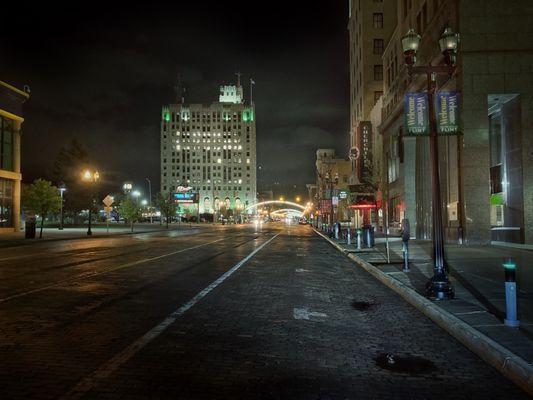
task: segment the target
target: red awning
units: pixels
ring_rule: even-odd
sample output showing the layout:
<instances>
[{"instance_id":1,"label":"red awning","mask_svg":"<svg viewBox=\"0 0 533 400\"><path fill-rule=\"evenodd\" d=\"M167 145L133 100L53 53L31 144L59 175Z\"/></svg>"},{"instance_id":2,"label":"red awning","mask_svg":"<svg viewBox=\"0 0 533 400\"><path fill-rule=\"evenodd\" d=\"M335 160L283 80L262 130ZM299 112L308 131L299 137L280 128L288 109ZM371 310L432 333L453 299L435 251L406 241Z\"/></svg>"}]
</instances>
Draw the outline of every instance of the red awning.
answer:
<instances>
[{"instance_id":1,"label":"red awning","mask_svg":"<svg viewBox=\"0 0 533 400\"><path fill-rule=\"evenodd\" d=\"M348 206L348 208L355 209L363 210L366 209L373 209L377 208L377 205L374 203L362 201L359 202Z\"/></svg>"}]
</instances>

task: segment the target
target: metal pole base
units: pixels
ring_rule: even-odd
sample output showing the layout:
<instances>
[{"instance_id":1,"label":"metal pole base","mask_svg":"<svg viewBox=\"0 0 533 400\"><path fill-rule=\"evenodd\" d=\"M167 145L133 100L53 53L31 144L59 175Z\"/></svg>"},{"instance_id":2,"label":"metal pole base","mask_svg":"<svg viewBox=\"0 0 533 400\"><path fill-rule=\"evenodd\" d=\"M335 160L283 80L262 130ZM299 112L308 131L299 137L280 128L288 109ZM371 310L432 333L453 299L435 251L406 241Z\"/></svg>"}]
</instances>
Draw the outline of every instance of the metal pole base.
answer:
<instances>
[{"instance_id":1,"label":"metal pole base","mask_svg":"<svg viewBox=\"0 0 533 400\"><path fill-rule=\"evenodd\" d=\"M426 284L425 292L427 297L432 299L439 300L448 300L454 298L454 289L452 285L448 279L444 274L440 274L436 273Z\"/></svg>"},{"instance_id":2,"label":"metal pole base","mask_svg":"<svg viewBox=\"0 0 533 400\"><path fill-rule=\"evenodd\" d=\"M519 327L520 323L519 320L512 320L504 319L504 324L509 327Z\"/></svg>"}]
</instances>

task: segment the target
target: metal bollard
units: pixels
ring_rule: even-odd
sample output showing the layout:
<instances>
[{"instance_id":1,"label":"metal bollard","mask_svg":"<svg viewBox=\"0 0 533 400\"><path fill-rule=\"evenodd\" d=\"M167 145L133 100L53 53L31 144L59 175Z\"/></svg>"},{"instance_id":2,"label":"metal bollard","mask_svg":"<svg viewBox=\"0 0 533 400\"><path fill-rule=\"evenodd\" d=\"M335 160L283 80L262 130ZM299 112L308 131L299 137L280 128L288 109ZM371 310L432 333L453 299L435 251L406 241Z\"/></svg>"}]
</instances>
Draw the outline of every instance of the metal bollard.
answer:
<instances>
[{"instance_id":1,"label":"metal bollard","mask_svg":"<svg viewBox=\"0 0 533 400\"><path fill-rule=\"evenodd\" d=\"M351 245L351 235L350 228L348 228L347 231L347 245Z\"/></svg>"},{"instance_id":2,"label":"metal bollard","mask_svg":"<svg viewBox=\"0 0 533 400\"><path fill-rule=\"evenodd\" d=\"M357 250L361 251L361 230L359 229L357 229Z\"/></svg>"},{"instance_id":3,"label":"metal bollard","mask_svg":"<svg viewBox=\"0 0 533 400\"><path fill-rule=\"evenodd\" d=\"M506 312L506 317L504 321L505 325L511 327L519 327L519 321L517 318L517 310L516 287L516 280L515 276L516 268L516 261L512 258L506 258L503 264L505 271Z\"/></svg>"},{"instance_id":4,"label":"metal bollard","mask_svg":"<svg viewBox=\"0 0 533 400\"><path fill-rule=\"evenodd\" d=\"M403 242L404 263L403 272L408 272L410 271L409 266L409 255L408 242Z\"/></svg>"}]
</instances>

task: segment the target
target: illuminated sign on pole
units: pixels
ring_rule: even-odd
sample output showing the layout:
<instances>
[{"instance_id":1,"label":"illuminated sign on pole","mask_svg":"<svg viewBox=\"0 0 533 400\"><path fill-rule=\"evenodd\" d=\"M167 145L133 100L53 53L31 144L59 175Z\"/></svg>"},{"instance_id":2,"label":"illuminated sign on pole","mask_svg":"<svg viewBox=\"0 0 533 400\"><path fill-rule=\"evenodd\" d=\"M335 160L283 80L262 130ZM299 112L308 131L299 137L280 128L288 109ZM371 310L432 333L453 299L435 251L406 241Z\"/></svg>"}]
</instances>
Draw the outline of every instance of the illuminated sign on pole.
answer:
<instances>
[{"instance_id":1,"label":"illuminated sign on pole","mask_svg":"<svg viewBox=\"0 0 533 400\"><path fill-rule=\"evenodd\" d=\"M429 121L428 98L427 93L406 93L404 99L404 112L406 136L429 135Z\"/></svg>"},{"instance_id":2,"label":"illuminated sign on pole","mask_svg":"<svg viewBox=\"0 0 533 400\"><path fill-rule=\"evenodd\" d=\"M437 121L437 133L446 135L451 134L459 134L459 94L456 92L438 92L435 96L435 106L436 108L435 113Z\"/></svg>"},{"instance_id":3,"label":"illuminated sign on pole","mask_svg":"<svg viewBox=\"0 0 533 400\"><path fill-rule=\"evenodd\" d=\"M360 180L365 181L372 177L372 155L371 151L372 141L372 125L370 121L362 121L359 126L359 146L360 152L359 171Z\"/></svg>"},{"instance_id":4,"label":"illuminated sign on pole","mask_svg":"<svg viewBox=\"0 0 533 400\"><path fill-rule=\"evenodd\" d=\"M194 203L198 203L199 199L199 194L196 192L191 189L193 188L187 187L183 187L181 186L177 188L177 191L172 194L172 196L174 203L183 204L183 203L187 203L191 204Z\"/></svg>"}]
</instances>

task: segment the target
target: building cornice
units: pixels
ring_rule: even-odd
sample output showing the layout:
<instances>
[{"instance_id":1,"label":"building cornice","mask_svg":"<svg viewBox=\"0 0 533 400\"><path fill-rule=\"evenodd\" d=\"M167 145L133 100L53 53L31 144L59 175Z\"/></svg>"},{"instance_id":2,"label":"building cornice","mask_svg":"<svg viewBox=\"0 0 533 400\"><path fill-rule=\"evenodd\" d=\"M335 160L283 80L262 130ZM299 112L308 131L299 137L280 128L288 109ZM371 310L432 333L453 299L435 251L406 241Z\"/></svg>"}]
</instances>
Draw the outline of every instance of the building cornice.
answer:
<instances>
[{"instance_id":1,"label":"building cornice","mask_svg":"<svg viewBox=\"0 0 533 400\"><path fill-rule=\"evenodd\" d=\"M27 99L29 98L29 94L21 90L16 88L13 86L6 83L2 81L0 81L0 85L5 87L23 96Z\"/></svg>"}]
</instances>

